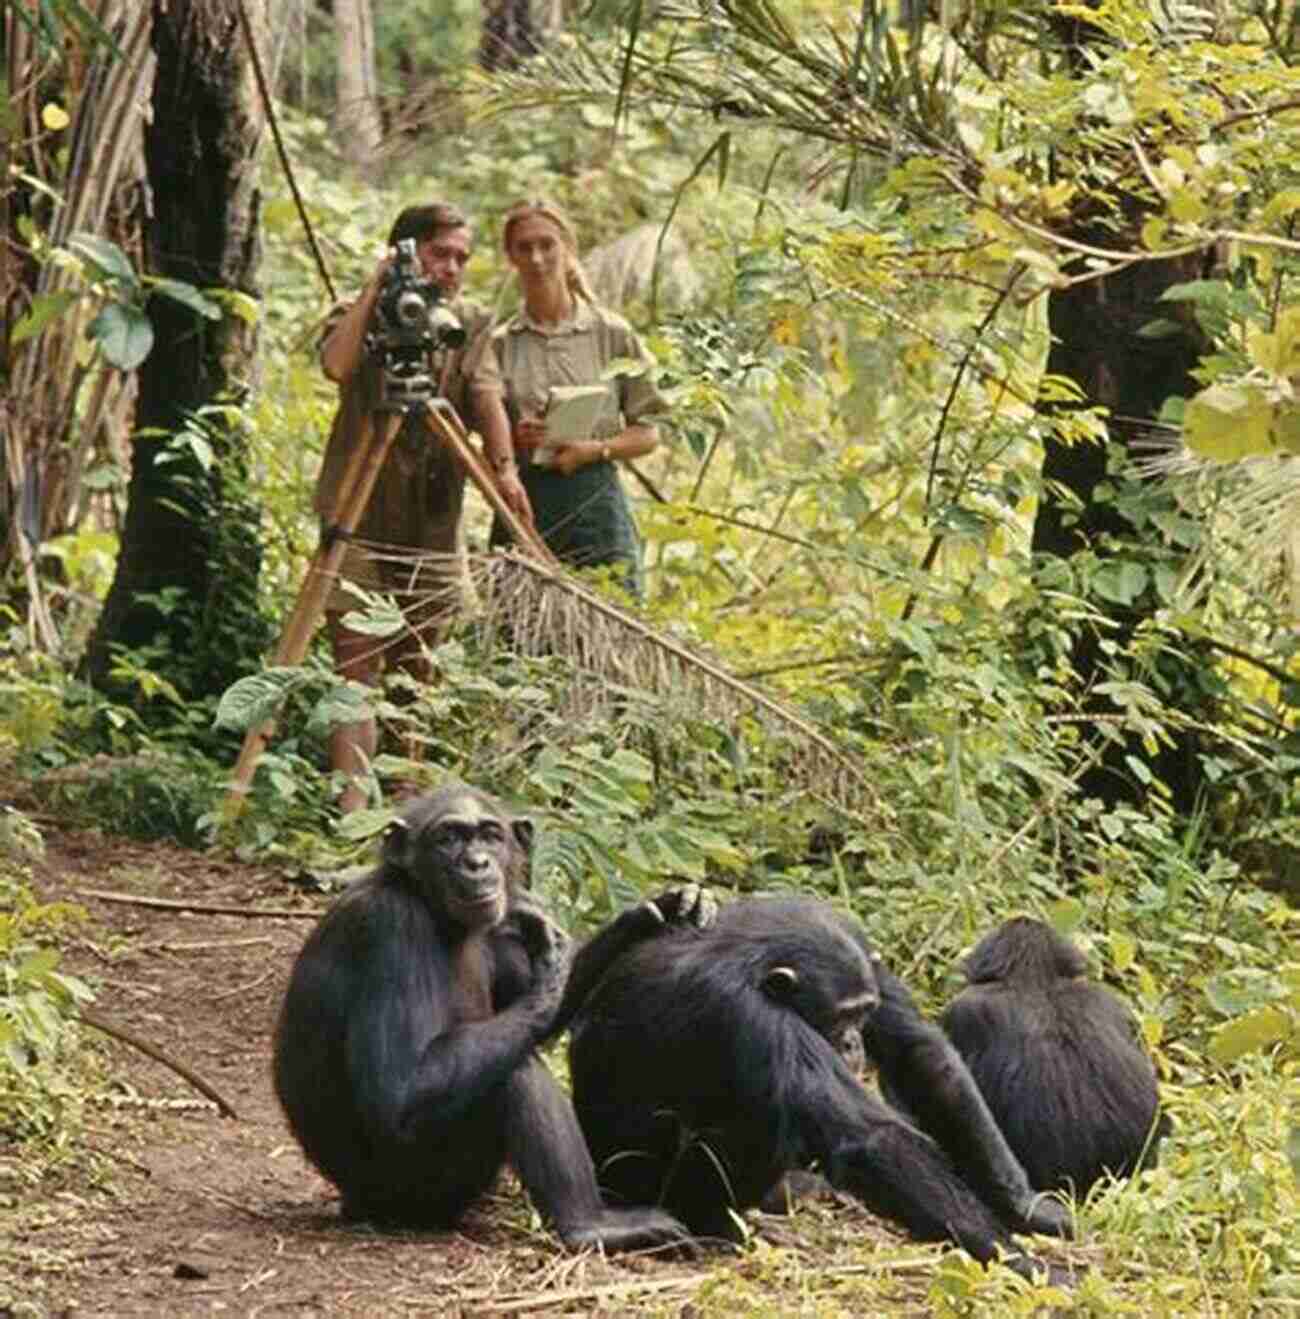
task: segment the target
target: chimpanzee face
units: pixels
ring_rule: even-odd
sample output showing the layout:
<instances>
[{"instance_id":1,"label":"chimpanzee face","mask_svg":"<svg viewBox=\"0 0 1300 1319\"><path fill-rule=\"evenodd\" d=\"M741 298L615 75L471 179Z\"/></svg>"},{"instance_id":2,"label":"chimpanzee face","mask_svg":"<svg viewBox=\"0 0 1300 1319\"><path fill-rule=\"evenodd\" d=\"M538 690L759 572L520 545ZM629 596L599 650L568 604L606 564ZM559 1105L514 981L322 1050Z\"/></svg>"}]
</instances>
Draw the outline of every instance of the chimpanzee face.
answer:
<instances>
[{"instance_id":1,"label":"chimpanzee face","mask_svg":"<svg viewBox=\"0 0 1300 1319\"><path fill-rule=\"evenodd\" d=\"M488 797L457 784L414 803L391 827L385 843L385 859L415 880L429 902L446 918L468 929L492 927L505 917L509 899L509 881L518 850L526 850L532 826L525 821L511 821Z\"/></svg>"},{"instance_id":2,"label":"chimpanzee face","mask_svg":"<svg viewBox=\"0 0 1300 1319\"><path fill-rule=\"evenodd\" d=\"M827 928L814 945L783 948L766 970L761 981L764 993L773 1001L797 1014L833 1046L856 1075L865 1070L865 1055L861 1030L879 1003L879 990L871 963L861 948L837 929Z\"/></svg>"}]
</instances>

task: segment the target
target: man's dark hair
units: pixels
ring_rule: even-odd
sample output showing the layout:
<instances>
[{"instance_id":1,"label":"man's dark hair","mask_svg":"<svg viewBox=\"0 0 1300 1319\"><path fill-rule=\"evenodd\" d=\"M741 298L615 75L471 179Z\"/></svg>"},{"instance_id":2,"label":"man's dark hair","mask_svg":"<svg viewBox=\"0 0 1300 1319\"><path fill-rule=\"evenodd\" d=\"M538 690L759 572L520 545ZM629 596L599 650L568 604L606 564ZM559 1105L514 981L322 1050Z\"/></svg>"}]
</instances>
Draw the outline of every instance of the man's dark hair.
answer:
<instances>
[{"instance_id":1,"label":"man's dark hair","mask_svg":"<svg viewBox=\"0 0 1300 1319\"><path fill-rule=\"evenodd\" d=\"M392 247L402 240L413 239L418 243L431 238L444 230L471 226L469 219L458 207L448 203L437 202L430 204L407 207L398 216L391 227L387 246Z\"/></svg>"}]
</instances>

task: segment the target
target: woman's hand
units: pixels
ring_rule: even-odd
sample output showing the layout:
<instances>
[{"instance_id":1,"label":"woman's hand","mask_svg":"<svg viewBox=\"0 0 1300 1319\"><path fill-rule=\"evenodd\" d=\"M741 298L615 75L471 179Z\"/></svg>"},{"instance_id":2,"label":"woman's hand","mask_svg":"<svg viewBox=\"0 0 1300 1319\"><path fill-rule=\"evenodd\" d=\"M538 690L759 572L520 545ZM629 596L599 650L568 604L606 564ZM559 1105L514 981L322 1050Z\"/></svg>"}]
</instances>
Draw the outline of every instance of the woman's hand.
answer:
<instances>
[{"instance_id":1,"label":"woman's hand","mask_svg":"<svg viewBox=\"0 0 1300 1319\"><path fill-rule=\"evenodd\" d=\"M525 416L518 421L513 430L513 442L516 450L530 451L548 443L545 421L541 418Z\"/></svg>"},{"instance_id":2,"label":"woman's hand","mask_svg":"<svg viewBox=\"0 0 1300 1319\"><path fill-rule=\"evenodd\" d=\"M547 466L567 476L586 466L603 461L607 442L587 440L563 443L556 449L553 461Z\"/></svg>"}]
</instances>

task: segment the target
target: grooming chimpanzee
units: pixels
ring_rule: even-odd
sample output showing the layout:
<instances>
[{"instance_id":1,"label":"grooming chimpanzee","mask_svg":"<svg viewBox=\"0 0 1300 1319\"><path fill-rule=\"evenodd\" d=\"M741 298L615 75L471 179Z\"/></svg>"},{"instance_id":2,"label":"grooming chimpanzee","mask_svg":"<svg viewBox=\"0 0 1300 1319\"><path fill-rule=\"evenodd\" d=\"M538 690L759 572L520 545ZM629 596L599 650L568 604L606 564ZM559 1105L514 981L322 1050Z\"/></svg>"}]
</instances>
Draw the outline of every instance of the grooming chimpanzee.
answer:
<instances>
[{"instance_id":1,"label":"grooming chimpanzee","mask_svg":"<svg viewBox=\"0 0 1300 1319\"><path fill-rule=\"evenodd\" d=\"M1016 916L985 937L962 966L969 983L943 1013L942 1026L966 1062L1007 1139L1038 1190L1071 1188L1080 1197L1106 1172L1121 1176L1154 1162L1157 1142L1168 1130L1168 1117L1157 1118L1159 1106L1154 1068L1127 1007L1107 989L1086 979L1086 962L1080 950L1039 920Z\"/></svg>"},{"instance_id":2,"label":"grooming chimpanzee","mask_svg":"<svg viewBox=\"0 0 1300 1319\"><path fill-rule=\"evenodd\" d=\"M608 1209L600 1201L592 1163L569 1100L534 1051L550 1030L566 984L567 941L527 894L531 824L508 816L493 798L455 783L410 804L389 830L378 867L337 902L306 941L294 968L276 1031L274 1085L291 1127L309 1159L342 1191L344 1216L412 1226L450 1226L494 1181L505 1163L512 1164L535 1205L569 1247L633 1248L682 1239L682 1227L656 1208ZM620 917L618 938L624 945L677 920L707 920L693 889L675 890Z\"/></svg>"},{"instance_id":3,"label":"grooming chimpanzee","mask_svg":"<svg viewBox=\"0 0 1300 1319\"><path fill-rule=\"evenodd\" d=\"M752 898L725 906L709 928L670 927L611 958L599 935L575 959L571 983L580 986L569 1051L576 1109L604 1187L625 1204L662 1204L698 1235L735 1239L734 1211L757 1204L786 1172L817 1164L830 1182L924 1239L952 1239L985 1262L1003 1248L1022 1272L1031 1264L1009 1239L1012 1228L1067 1234L1068 1221L1060 1204L1036 1197L963 1064L940 1030L922 1021L904 985L879 962L857 922L814 900ZM889 1109L863 1087L850 1068L864 1047L924 1131Z\"/></svg>"}]
</instances>

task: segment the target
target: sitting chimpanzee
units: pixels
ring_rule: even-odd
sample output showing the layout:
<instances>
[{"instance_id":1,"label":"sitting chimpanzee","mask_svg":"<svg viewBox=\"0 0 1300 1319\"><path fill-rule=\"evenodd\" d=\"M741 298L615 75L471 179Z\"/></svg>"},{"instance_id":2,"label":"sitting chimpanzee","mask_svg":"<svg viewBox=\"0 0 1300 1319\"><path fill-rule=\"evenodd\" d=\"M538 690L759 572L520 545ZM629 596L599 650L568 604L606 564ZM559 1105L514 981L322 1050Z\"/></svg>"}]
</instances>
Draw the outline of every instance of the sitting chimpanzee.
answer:
<instances>
[{"instance_id":1,"label":"sitting chimpanzee","mask_svg":"<svg viewBox=\"0 0 1300 1319\"><path fill-rule=\"evenodd\" d=\"M1105 1173L1121 1176L1154 1162L1157 1142L1168 1130L1168 1118L1160 1116L1154 1068L1127 1007L1107 989L1086 979L1086 962L1080 950L1039 920L1018 916L1002 924L980 942L962 966L969 984L946 1009L941 1023L971 1071L998 1122L1037 1190L1072 1188L1080 1197Z\"/></svg>"},{"instance_id":2,"label":"sitting chimpanzee","mask_svg":"<svg viewBox=\"0 0 1300 1319\"><path fill-rule=\"evenodd\" d=\"M306 941L294 968L276 1031L274 1083L291 1128L311 1161L341 1190L344 1216L415 1226L449 1226L493 1183L506 1161L513 1166L535 1205L568 1245L630 1248L682 1239L682 1226L656 1208L608 1209L599 1198L592 1162L568 1099L534 1051L551 1030L569 969L566 941L527 894L531 824L508 816L493 798L455 783L410 804L389 830L379 866L338 901ZM611 941L625 945L676 920L708 920L710 913L693 888L675 890L622 916Z\"/></svg>"},{"instance_id":3,"label":"sitting chimpanzee","mask_svg":"<svg viewBox=\"0 0 1300 1319\"><path fill-rule=\"evenodd\" d=\"M1003 1249L1022 1272L1031 1264L1009 1239L1012 1228L1068 1234L1068 1219L1059 1203L1036 1198L961 1060L939 1030L921 1019L905 987L876 958L857 922L812 899L750 898L724 907L710 927L671 926L610 956L608 935L600 934L575 957L568 998L574 1007L570 1059L576 1109L605 1189L625 1204L662 1204L697 1235L736 1239L735 1211L754 1206L787 1171L817 1165L832 1184L928 1240L952 1239L985 1262ZM864 1048L920 1126L911 1124L868 1092L850 1069Z\"/></svg>"}]
</instances>

